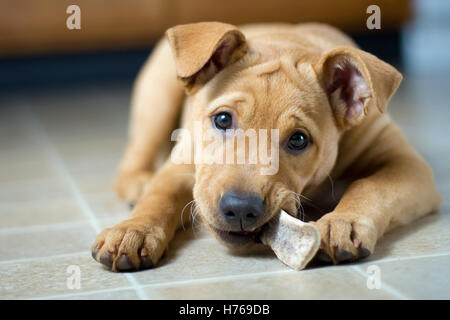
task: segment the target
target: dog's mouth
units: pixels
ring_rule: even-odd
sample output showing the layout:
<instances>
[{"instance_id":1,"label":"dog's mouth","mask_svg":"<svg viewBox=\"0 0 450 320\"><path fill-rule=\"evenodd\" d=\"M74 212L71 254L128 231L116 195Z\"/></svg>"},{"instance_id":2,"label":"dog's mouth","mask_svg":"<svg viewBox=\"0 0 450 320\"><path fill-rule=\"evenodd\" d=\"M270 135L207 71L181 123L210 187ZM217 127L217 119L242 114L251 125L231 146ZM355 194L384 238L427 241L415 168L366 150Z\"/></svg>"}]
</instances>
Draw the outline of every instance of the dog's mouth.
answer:
<instances>
[{"instance_id":1,"label":"dog's mouth","mask_svg":"<svg viewBox=\"0 0 450 320\"><path fill-rule=\"evenodd\" d=\"M270 219L260 226L252 230L244 231L232 231L219 229L208 223L209 228L217 237L219 241L223 242L227 246L236 248L241 247L248 245L262 243L261 238L262 234L266 228L268 224L273 220ZM287 210L284 211L288 212Z\"/></svg>"},{"instance_id":2,"label":"dog's mouth","mask_svg":"<svg viewBox=\"0 0 450 320\"><path fill-rule=\"evenodd\" d=\"M256 243L260 243L260 235L264 226L259 227L252 231L227 231L218 229L212 226L210 226L214 232L221 240L227 244L234 246L242 246L247 244Z\"/></svg>"}]
</instances>

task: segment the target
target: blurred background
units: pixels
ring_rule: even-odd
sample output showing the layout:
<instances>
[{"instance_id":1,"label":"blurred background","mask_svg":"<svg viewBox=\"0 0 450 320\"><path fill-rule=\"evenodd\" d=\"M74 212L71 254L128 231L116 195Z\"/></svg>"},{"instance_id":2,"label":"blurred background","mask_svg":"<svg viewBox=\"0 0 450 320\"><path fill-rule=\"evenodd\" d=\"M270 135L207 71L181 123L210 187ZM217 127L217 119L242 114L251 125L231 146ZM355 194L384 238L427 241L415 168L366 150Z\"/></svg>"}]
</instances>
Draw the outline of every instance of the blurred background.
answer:
<instances>
[{"instance_id":1,"label":"blurred background","mask_svg":"<svg viewBox=\"0 0 450 320\"><path fill-rule=\"evenodd\" d=\"M38 87L84 84L94 82L132 80L155 43L163 34L166 29L177 24L214 20L237 24L260 22L283 22L298 23L304 21L317 21L331 24L352 35L362 48L399 67L402 71L435 75L449 72L450 40L450 2L445 0L343 0L338 2L331 0L236 0L220 1L198 0L103 0L44 0L40 1L24 0L0 0L0 91L20 90ZM70 30L65 26L69 14L65 10L74 3L81 8L81 29ZM368 30L366 21L370 14L366 13L367 6L377 4L381 10L381 29Z\"/></svg>"},{"instance_id":2,"label":"blurred background","mask_svg":"<svg viewBox=\"0 0 450 320\"><path fill-rule=\"evenodd\" d=\"M82 84L93 82L132 80L156 41L162 36L165 30L173 25L192 22L217 20L234 24L242 24L256 22L289 22L316 21L328 23L340 28L353 36L362 48L399 67L406 72L440 73L449 71L448 57L450 53L450 2L445 0L344 0L337 2L333 0L235 0L221 1L199 0L129 0L125 2L120 0L0 0L0 91ZM366 21L370 14L366 13L367 6L377 4L381 10L381 29L368 30ZM68 30L66 21L70 14L65 11L73 3L81 8L81 29Z\"/></svg>"},{"instance_id":3,"label":"blurred background","mask_svg":"<svg viewBox=\"0 0 450 320\"><path fill-rule=\"evenodd\" d=\"M103 299L170 298L265 298L355 299L450 298L450 156L450 80L450 1L445 0L87 0L0 0L0 298L99 298ZM155 44L167 28L177 24L213 20L237 24L259 22L286 22L295 23L317 21L331 24L350 34L363 49L396 66L404 74L404 80L390 103L389 112L411 142L432 167L444 202L441 215L431 215L383 237L369 261L344 266L319 268L293 273L270 253L253 256L234 256L208 235L181 233L158 268L132 274L111 274L90 257L90 247L98 233L128 216L130 208L114 194L113 182L116 169L126 143L129 102L134 78ZM382 271L383 285L382 290L368 290L366 286L366 266L375 261ZM74 291L66 287L67 266L75 264L82 269L82 288ZM381 29L367 29L367 7L376 4L380 9ZM65 22L73 14L66 11L71 4L80 7L81 29L68 30Z\"/></svg>"},{"instance_id":4,"label":"blurred background","mask_svg":"<svg viewBox=\"0 0 450 320\"><path fill-rule=\"evenodd\" d=\"M449 73L450 65L447 59L450 55L450 2L445 0L343 0L338 2L331 0L237 0L219 1L197 0L129 0L125 2L118 0L43 0L39 1L25 0L0 0L0 91L20 90L38 87L83 84L88 82L132 80L156 41L162 36L164 31L173 25L192 22L217 20L235 24L258 22L287 22L318 21L332 24L351 34L362 48L399 67L405 72L433 73ZM366 12L367 6L377 4L381 10L381 29L368 30L365 22L369 16ZM69 14L65 10L74 3L81 8L81 29L69 30L65 24Z\"/></svg>"}]
</instances>

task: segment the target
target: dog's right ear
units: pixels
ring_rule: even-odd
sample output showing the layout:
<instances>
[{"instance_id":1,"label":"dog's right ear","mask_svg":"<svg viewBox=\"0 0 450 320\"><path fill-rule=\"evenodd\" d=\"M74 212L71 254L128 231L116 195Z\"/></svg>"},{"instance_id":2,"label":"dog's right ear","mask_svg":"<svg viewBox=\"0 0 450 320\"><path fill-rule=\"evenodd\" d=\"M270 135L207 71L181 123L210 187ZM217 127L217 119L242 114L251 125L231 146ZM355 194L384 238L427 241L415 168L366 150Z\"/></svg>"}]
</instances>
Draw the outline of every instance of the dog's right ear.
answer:
<instances>
[{"instance_id":1,"label":"dog's right ear","mask_svg":"<svg viewBox=\"0 0 450 320\"><path fill-rule=\"evenodd\" d=\"M176 26L166 31L166 36L172 49L178 76L183 83L188 94L192 94L220 71L240 58L245 54L246 48L246 43L244 35L235 26L228 24L216 22L203 22Z\"/></svg>"},{"instance_id":2,"label":"dog's right ear","mask_svg":"<svg viewBox=\"0 0 450 320\"><path fill-rule=\"evenodd\" d=\"M397 89L402 79L402 75L392 66L369 53L353 47L341 46L328 51L323 55L315 66L334 112L338 124L342 129L347 129L360 123L370 108L376 108L381 112L385 112L389 101L391 97Z\"/></svg>"}]
</instances>

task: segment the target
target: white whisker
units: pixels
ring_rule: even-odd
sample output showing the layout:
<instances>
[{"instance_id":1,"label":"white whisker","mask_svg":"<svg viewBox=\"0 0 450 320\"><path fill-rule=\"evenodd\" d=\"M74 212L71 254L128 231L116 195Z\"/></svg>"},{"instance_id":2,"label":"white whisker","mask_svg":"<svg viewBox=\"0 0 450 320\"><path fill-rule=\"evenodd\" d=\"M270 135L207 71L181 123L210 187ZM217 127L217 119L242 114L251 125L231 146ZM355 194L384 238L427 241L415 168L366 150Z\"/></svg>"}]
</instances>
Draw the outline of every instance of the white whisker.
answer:
<instances>
[{"instance_id":1,"label":"white whisker","mask_svg":"<svg viewBox=\"0 0 450 320\"><path fill-rule=\"evenodd\" d=\"M192 200L186 204L183 208L181 214L181 223L183 231L185 231L184 221L183 217L185 209L190 205L191 205L191 212L192 210L192 204L195 203L195 200Z\"/></svg>"},{"instance_id":2,"label":"white whisker","mask_svg":"<svg viewBox=\"0 0 450 320\"><path fill-rule=\"evenodd\" d=\"M331 186L331 193L332 199L336 202L337 202L336 197L335 199L334 188L334 182L331 176L332 175L328 175L328 178L330 182Z\"/></svg>"},{"instance_id":3,"label":"white whisker","mask_svg":"<svg viewBox=\"0 0 450 320\"><path fill-rule=\"evenodd\" d=\"M197 216L198 216L199 212L198 208L195 202L193 207L192 205L191 208L191 222L194 238L197 237L196 228L196 224L195 224Z\"/></svg>"}]
</instances>

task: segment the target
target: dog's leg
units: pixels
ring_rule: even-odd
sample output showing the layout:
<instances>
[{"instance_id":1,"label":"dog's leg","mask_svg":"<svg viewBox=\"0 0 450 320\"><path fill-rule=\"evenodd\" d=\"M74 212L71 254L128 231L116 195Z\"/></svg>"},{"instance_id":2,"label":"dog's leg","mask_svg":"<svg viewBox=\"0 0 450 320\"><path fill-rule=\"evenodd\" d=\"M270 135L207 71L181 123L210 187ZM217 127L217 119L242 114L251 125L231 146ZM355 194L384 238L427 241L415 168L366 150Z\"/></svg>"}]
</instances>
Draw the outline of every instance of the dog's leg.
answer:
<instances>
[{"instance_id":1,"label":"dog's leg","mask_svg":"<svg viewBox=\"0 0 450 320\"><path fill-rule=\"evenodd\" d=\"M353 182L346 191L336 208L316 222L321 234L321 250L318 255L319 259L337 263L345 261L350 261L365 257L374 251L376 241L386 232L398 226L403 225L440 208L442 200L435 188L432 171L422 158L411 148L398 129L393 125L389 125L367 150L363 156L352 166L364 169L366 173L365 177Z\"/></svg>"},{"instance_id":2,"label":"dog's leg","mask_svg":"<svg viewBox=\"0 0 450 320\"><path fill-rule=\"evenodd\" d=\"M144 196L138 201L129 218L115 226L104 230L99 234L92 248L92 254L94 259L116 271L151 268L156 265L166 249L176 230L183 223L187 223L190 214L181 215L183 208L192 198L192 189L195 182L193 168L189 165L176 165L168 161L153 177Z\"/></svg>"},{"instance_id":3,"label":"dog's leg","mask_svg":"<svg viewBox=\"0 0 450 320\"><path fill-rule=\"evenodd\" d=\"M169 45L164 38L155 48L153 53L141 71L136 81L132 97L131 108L129 140L125 153L120 163L118 175L116 179L116 190L120 197L130 203L135 203L142 194L145 184L151 179L157 157L170 140L170 132L174 127L180 112L184 91L177 79L176 72Z\"/></svg>"}]
</instances>

